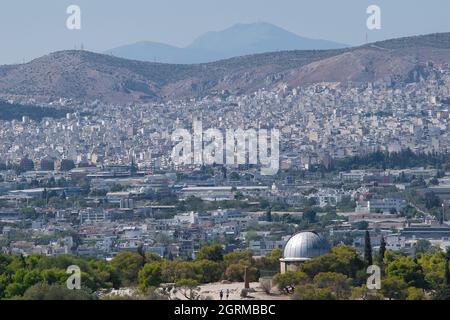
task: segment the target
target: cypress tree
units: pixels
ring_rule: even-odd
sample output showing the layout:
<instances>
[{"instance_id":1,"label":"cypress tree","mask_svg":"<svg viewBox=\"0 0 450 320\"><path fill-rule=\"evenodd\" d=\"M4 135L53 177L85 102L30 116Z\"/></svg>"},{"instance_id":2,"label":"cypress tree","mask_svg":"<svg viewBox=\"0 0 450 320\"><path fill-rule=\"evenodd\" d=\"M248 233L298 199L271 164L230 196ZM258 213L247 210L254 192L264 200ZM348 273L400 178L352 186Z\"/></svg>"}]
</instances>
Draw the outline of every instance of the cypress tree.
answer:
<instances>
[{"instance_id":1,"label":"cypress tree","mask_svg":"<svg viewBox=\"0 0 450 320\"><path fill-rule=\"evenodd\" d=\"M143 244L140 244L137 249L137 253L142 257L142 265L145 265L147 261L146 262L147 258L146 260L145 250Z\"/></svg>"},{"instance_id":2,"label":"cypress tree","mask_svg":"<svg viewBox=\"0 0 450 320\"><path fill-rule=\"evenodd\" d=\"M365 235L365 240L364 255L364 259L367 264L369 266L373 264L372 255L372 249L370 240L370 236L369 231L366 230Z\"/></svg>"},{"instance_id":3,"label":"cypress tree","mask_svg":"<svg viewBox=\"0 0 450 320\"><path fill-rule=\"evenodd\" d=\"M272 216L271 207L269 207L268 211L266 213L266 221L268 222L272 222L273 220Z\"/></svg>"},{"instance_id":4,"label":"cypress tree","mask_svg":"<svg viewBox=\"0 0 450 320\"><path fill-rule=\"evenodd\" d=\"M448 288L450 285L450 275L449 264L449 260L446 256L445 263L445 286Z\"/></svg>"},{"instance_id":5,"label":"cypress tree","mask_svg":"<svg viewBox=\"0 0 450 320\"><path fill-rule=\"evenodd\" d=\"M448 289L450 286L450 272L449 268L450 256L450 248L448 248L446 252L445 259L444 278L445 276L445 285Z\"/></svg>"},{"instance_id":6,"label":"cypress tree","mask_svg":"<svg viewBox=\"0 0 450 320\"><path fill-rule=\"evenodd\" d=\"M379 264L382 265L386 250L386 243L384 238L382 235L381 239L379 253Z\"/></svg>"}]
</instances>

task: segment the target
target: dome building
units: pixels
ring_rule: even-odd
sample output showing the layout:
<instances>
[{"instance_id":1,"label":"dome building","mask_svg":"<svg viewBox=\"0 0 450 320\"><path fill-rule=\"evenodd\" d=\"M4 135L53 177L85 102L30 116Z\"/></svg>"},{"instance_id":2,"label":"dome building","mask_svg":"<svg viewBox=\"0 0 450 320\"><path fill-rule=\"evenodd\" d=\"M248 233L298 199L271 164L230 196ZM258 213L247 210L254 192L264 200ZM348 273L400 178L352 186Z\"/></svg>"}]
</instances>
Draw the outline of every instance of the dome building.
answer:
<instances>
[{"instance_id":1,"label":"dome building","mask_svg":"<svg viewBox=\"0 0 450 320\"><path fill-rule=\"evenodd\" d=\"M281 273L284 273L288 271L297 271L299 264L312 258L320 256L329 252L330 248L329 244L322 236L315 232L299 232L291 237L286 244L283 251L283 256L280 260L280 265Z\"/></svg>"}]
</instances>

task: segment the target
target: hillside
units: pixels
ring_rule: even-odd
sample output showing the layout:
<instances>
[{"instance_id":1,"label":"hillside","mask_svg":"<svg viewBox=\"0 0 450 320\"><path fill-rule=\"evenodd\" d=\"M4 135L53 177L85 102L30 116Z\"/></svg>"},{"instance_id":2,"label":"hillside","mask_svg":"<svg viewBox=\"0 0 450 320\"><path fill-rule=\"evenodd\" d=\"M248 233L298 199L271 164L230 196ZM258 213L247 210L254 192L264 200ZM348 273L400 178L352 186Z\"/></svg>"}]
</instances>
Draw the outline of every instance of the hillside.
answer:
<instances>
[{"instance_id":1,"label":"hillside","mask_svg":"<svg viewBox=\"0 0 450 320\"><path fill-rule=\"evenodd\" d=\"M218 90L227 90L233 93L252 92L262 87L269 88L285 83L296 86L320 82L370 82L393 77L398 81L416 81L433 73L425 64L430 61L439 64L450 62L450 33L430 35L390 40L354 48L331 50L307 51L286 51L244 56L205 64L182 65L145 62L130 60L84 51L67 51L57 52L34 60L26 64L0 67L0 96L15 95L43 99L64 97L88 101L97 100L113 103L142 102L202 96Z\"/></svg>"}]
</instances>

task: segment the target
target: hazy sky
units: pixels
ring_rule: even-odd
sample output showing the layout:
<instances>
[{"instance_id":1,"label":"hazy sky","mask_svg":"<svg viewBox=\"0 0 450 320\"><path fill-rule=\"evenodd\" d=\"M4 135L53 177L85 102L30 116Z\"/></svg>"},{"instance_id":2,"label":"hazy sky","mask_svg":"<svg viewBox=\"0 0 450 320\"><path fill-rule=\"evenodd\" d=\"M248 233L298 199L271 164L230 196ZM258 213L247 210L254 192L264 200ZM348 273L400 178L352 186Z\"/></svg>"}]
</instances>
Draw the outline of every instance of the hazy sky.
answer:
<instances>
[{"instance_id":1,"label":"hazy sky","mask_svg":"<svg viewBox=\"0 0 450 320\"><path fill-rule=\"evenodd\" d=\"M69 0L1 0L0 9L0 64L16 63L28 60L56 50L71 49L83 43L87 50L102 51L118 46L144 40L156 41L184 47L205 31L222 30L236 23L247 23L261 21L272 23L303 36L330 40L356 45L364 42L367 32L371 41L401 36L450 31L450 0L271 0ZM82 12L82 31L69 31L66 27L67 7L73 4L80 5ZM366 25L367 16L366 9L371 4L378 4L382 10L382 30L368 31Z\"/></svg>"}]
</instances>

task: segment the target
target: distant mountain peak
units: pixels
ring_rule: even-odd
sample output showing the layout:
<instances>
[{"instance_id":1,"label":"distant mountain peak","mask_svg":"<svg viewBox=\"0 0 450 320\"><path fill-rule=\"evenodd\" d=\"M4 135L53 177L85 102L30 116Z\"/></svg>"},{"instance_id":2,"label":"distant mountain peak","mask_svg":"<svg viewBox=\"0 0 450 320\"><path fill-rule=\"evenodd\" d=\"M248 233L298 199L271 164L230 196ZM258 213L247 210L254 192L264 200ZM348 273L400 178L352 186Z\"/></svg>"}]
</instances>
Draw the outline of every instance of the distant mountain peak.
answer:
<instances>
[{"instance_id":1,"label":"distant mountain peak","mask_svg":"<svg viewBox=\"0 0 450 320\"><path fill-rule=\"evenodd\" d=\"M347 47L347 45L325 40L317 40L299 36L291 32L272 24L265 22L257 22L253 23L238 23L224 30L207 32L196 39L186 48L180 48L160 43L145 41L109 50L105 53L116 55L120 57L136 60L183 64L202 63L210 62L245 55L277 51L296 50L314 50L335 49Z\"/></svg>"},{"instance_id":2,"label":"distant mountain peak","mask_svg":"<svg viewBox=\"0 0 450 320\"><path fill-rule=\"evenodd\" d=\"M221 31L209 32L197 38L188 48L205 49L211 51L215 51L235 54L235 56L246 54L262 53L266 52L284 50L301 50L324 49L334 49L347 47L347 45L337 43L330 41L312 39L300 36L275 25L265 22L257 22L253 23L239 23Z\"/></svg>"}]
</instances>

